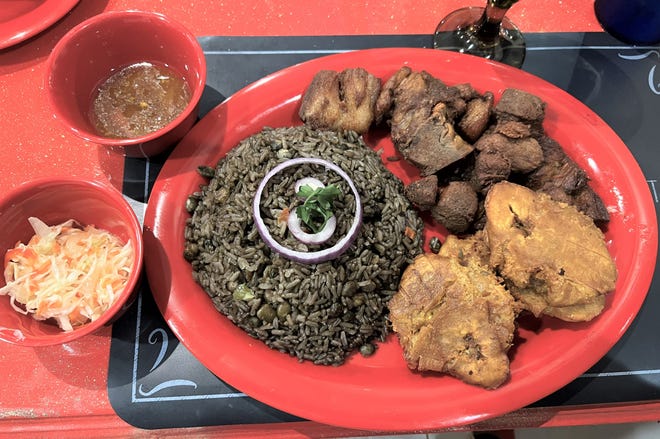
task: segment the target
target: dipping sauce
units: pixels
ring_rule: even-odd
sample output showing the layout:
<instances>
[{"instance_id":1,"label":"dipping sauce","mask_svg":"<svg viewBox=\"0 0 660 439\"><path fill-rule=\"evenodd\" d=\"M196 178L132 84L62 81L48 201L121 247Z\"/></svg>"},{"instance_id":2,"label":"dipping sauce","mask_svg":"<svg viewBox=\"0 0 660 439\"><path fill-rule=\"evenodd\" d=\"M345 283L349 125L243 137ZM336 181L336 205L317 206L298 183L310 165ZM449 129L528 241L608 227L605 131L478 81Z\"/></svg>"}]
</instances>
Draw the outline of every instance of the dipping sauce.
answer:
<instances>
[{"instance_id":1,"label":"dipping sauce","mask_svg":"<svg viewBox=\"0 0 660 439\"><path fill-rule=\"evenodd\" d=\"M142 136L158 130L173 120L186 108L191 98L190 87L182 76L167 66L144 62L128 66L110 76L100 87L97 95L93 100L91 112L91 120L100 135L116 138L132 138Z\"/></svg>"}]
</instances>

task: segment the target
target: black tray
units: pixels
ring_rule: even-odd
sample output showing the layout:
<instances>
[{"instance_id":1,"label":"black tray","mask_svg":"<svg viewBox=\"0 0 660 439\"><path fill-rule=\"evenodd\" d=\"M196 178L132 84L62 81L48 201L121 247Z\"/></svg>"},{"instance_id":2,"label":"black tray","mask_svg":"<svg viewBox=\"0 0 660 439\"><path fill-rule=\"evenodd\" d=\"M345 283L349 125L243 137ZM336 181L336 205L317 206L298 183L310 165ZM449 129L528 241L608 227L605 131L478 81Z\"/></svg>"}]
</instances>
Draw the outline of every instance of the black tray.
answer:
<instances>
[{"instance_id":1,"label":"black tray","mask_svg":"<svg viewBox=\"0 0 660 439\"><path fill-rule=\"evenodd\" d=\"M109 400L118 415L132 425L143 428L157 428L300 421L296 417L269 407L233 389L206 369L174 336L161 316L145 282L135 303L113 326L108 379ZM657 141L658 116L660 111L660 63L660 47L629 47L602 33L527 34L528 50L523 69L545 79L572 94L601 116L621 137L641 165L656 203L660 165L660 146ZM201 37L200 41L207 56L208 80L201 104L201 116L238 90L261 77L291 65L321 56L350 50L383 47L431 47L431 35L382 35L376 36L300 37ZM659 309L658 282L654 279L646 302L630 329L613 349L589 371L563 388L533 405L537 407L596 404L660 399L660 349L655 349L660 324L653 311ZM126 159L123 193L133 200L137 211L141 210L161 166L167 158L167 154L147 160Z\"/></svg>"}]
</instances>

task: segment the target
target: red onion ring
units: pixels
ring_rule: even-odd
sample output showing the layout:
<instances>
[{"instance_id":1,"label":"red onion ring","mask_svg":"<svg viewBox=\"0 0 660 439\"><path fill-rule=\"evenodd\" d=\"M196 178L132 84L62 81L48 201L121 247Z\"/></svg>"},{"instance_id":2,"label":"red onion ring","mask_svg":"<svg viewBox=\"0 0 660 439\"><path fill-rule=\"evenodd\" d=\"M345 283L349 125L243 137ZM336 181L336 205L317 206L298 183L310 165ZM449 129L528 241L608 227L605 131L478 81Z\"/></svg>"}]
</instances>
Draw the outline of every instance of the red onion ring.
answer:
<instances>
[{"instance_id":1,"label":"red onion ring","mask_svg":"<svg viewBox=\"0 0 660 439\"><path fill-rule=\"evenodd\" d=\"M267 245L272 249L288 259L301 263L312 264L323 262L336 258L345 252L355 240L362 222L362 208L359 194L353 182L346 172L335 164L320 158L301 158L289 159L279 164L268 172L258 186L253 202L253 213L255 224L260 235ZM312 164L321 165L335 172L346 181L355 197L355 212L351 226L345 236L340 239L335 245L326 249L312 252L303 252L294 250L284 246L275 240L270 233L261 216L260 209L262 193L270 179L278 173L287 168L304 164Z\"/></svg>"},{"instance_id":2,"label":"red onion ring","mask_svg":"<svg viewBox=\"0 0 660 439\"><path fill-rule=\"evenodd\" d=\"M287 226L292 235L304 244L322 244L331 238L336 228L336 218L334 214L327 220L322 230L315 233L308 233L304 231L301 225L301 220L297 213L297 208L289 213L287 220ZM320 180L312 177L306 177L297 181L294 186L294 192L297 196L302 186L308 186L314 189L326 187ZM301 198L306 199L306 197Z\"/></svg>"},{"instance_id":3,"label":"red onion ring","mask_svg":"<svg viewBox=\"0 0 660 439\"><path fill-rule=\"evenodd\" d=\"M323 229L316 233L308 233L303 230L301 226L301 220L297 214L295 209L290 212L287 221L287 226L292 235L304 244L322 244L331 238L336 228L336 217L333 215L328 219Z\"/></svg>"}]
</instances>

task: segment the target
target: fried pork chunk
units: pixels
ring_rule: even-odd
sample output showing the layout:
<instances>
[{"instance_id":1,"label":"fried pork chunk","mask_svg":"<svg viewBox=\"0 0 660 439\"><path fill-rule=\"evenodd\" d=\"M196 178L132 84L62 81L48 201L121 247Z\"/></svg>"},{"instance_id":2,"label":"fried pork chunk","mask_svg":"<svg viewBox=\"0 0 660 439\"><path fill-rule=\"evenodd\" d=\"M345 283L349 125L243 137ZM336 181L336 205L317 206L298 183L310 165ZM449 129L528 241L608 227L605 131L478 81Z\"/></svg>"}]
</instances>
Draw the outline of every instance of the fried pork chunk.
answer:
<instances>
[{"instance_id":1,"label":"fried pork chunk","mask_svg":"<svg viewBox=\"0 0 660 439\"><path fill-rule=\"evenodd\" d=\"M351 130L363 134L367 132L375 117L375 107L380 91L381 85L380 80L361 68L353 68L339 72L324 70L317 72L303 96L299 116L307 125L315 129L340 131Z\"/></svg>"},{"instance_id":2,"label":"fried pork chunk","mask_svg":"<svg viewBox=\"0 0 660 439\"><path fill-rule=\"evenodd\" d=\"M424 177L412 182L407 186L405 187L404 192L405 196L419 209L423 211L429 210L436 204L438 188L438 179L436 175L431 175L427 177Z\"/></svg>"},{"instance_id":3,"label":"fried pork chunk","mask_svg":"<svg viewBox=\"0 0 660 439\"><path fill-rule=\"evenodd\" d=\"M545 116L545 103L538 97L522 90L511 88L504 90L495 109L498 114L498 119L506 119L507 116L519 120L523 120L533 122L541 122Z\"/></svg>"},{"instance_id":4,"label":"fried pork chunk","mask_svg":"<svg viewBox=\"0 0 660 439\"><path fill-rule=\"evenodd\" d=\"M524 185L534 190L546 193L556 200L574 205L582 212L589 216L597 223L604 223L609 221L609 214L602 200L588 184L589 178L585 171L580 168L564 151L559 143L547 136L539 137L539 143L543 153L543 164L525 177Z\"/></svg>"},{"instance_id":5,"label":"fried pork chunk","mask_svg":"<svg viewBox=\"0 0 660 439\"><path fill-rule=\"evenodd\" d=\"M401 279L399 290L389 302L390 316L394 329L397 333L409 368L420 371L434 371L447 373L468 383L490 389L496 388L505 382L509 375L509 361L507 353L512 343L515 327L516 307L513 299L490 270L479 263L477 258L460 259L437 254L424 254L417 257L405 271Z\"/></svg>"},{"instance_id":6,"label":"fried pork chunk","mask_svg":"<svg viewBox=\"0 0 660 439\"><path fill-rule=\"evenodd\" d=\"M443 82L424 71L416 72L404 66L385 83L377 104L377 116L390 115L391 136L394 144L407 161L418 167L422 176L428 176L465 157L473 151L473 147L458 134L454 127L454 119L467 110L467 104L462 94L465 90L455 87L448 87ZM479 125L476 121L471 125Z\"/></svg>"},{"instance_id":7,"label":"fried pork chunk","mask_svg":"<svg viewBox=\"0 0 660 439\"><path fill-rule=\"evenodd\" d=\"M493 106L494 97L491 92L486 92L483 97L474 98L467 103L466 112L459 121L458 126L462 134L469 142L474 143L484 132L488 125Z\"/></svg>"},{"instance_id":8,"label":"fried pork chunk","mask_svg":"<svg viewBox=\"0 0 660 439\"><path fill-rule=\"evenodd\" d=\"M431 214L434 220L443 225L450 233L459 234L466 232L474 220L479 206L478 196L472 187L468 182L460 181L453 181L439 190L438 201L431 209Z\"/></svg>"},{"instance_id":9,"label":"fried pork chunk","mask_svg":"<svg viewBox=\"0 0 660 439\"><path fill-rule=\"evenodd\" d=\"M546 194L535 192L525 187L510 182L502 182L493 186L486 197L485 206L487 220L485 228L491 253L490 264L505 280L508 288L524 307L536 316L548 315L567 321L590 321L603 310L606 294L614 289L617 273L615 265L607 249L602 232L595 225L593 220L570 205L553 200Z\"/></svg>"}]
</instances>

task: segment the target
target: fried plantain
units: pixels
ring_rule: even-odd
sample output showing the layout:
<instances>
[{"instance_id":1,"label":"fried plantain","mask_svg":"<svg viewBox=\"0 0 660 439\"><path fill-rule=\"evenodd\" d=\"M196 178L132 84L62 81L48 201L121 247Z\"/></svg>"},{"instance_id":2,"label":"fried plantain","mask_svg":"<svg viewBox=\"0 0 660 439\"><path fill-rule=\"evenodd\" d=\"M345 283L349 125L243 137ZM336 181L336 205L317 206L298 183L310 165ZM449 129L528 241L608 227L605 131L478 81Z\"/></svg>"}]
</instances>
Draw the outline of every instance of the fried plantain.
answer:
<instances>
[{"instance_id":1,"label":"fried plantain","mask_svg":"<svg viewBox=\"0 0 660 439\"><path fill-rule=\"evenodd\" d=\"M493 186L486 197L485 206L487 221L485 228L491 252L490 263L507 282L507 286L514 296L524 304L525 308L537 316L545 314L569 321L588 321L599 315L605 304L605 295L614 289L617 273L616 267L607 249L603 234L590 218L571 205L553 200L547 195L513 183L502 182Z\"/></svg>"},{"instance_id":2,"label":"fried plantain","mask_svg":"<svg viewBox=\"0 0 660 439\"><path fill-rule=\"evenodd\" d=\"M389 302L390 318L404 351L404 358L412 370L445 372L467 383L493 389L503 384L509 377L509 360L507 353L512 344L515 327L516 308L513 297L504 289L492 271L478 263L478 258L460 259L443 255L425 254L417 257L405 271L402 277L399 290Z\"/></svg>"}]
</instances>

